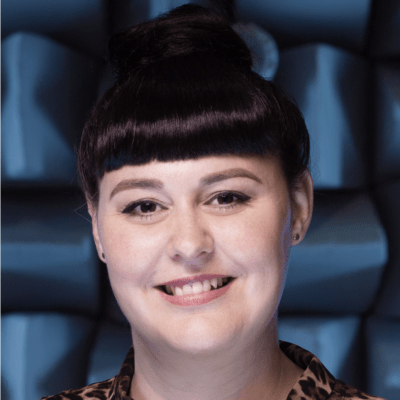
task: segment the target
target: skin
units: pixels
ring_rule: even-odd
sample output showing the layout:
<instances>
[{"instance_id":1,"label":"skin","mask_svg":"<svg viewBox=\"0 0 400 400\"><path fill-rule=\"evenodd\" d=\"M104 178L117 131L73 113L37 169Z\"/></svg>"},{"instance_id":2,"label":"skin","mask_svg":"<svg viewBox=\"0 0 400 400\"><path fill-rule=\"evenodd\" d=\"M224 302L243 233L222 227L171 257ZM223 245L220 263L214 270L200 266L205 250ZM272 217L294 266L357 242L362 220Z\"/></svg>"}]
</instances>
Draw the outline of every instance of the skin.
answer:
<instances>
[{"instance_id":1,"label":"skin","mask_svg":"<svg viewBox=\"0 0 400 400\"><path fill-rule=\"evenodd\" d=\"M135 400L182 399L192 400L223 399L238 400L285 399L303 371L280 352L277 331L277 310L285 282L289 255L291 246L300 243L306 233L311 219L313 204L313 183L307 169L297 190L289 190L278 160L270 158L235 156L218 156L174 162L154 162L141 166L125 166L118 170L105 174L99 185L100 194L97 208L88 205L93 223L93 233L99 256L106 262L112 289L121 308L130 323L135 351L135 371L130 394ZM173 305L163 299L155 286L171 280L205 273L225 274L236 278L228 292L220 298L201 306L185 307ZM233 177L202 186L202 179L209 175L239 168L252 174L259 182L248 177ZM163 188L130 187L125 182L133 179L156 179L162 182ZM131 204L140 200L158 203L147 208L150 212L144 213L140 206L127 208ZM241 202L233 195L225 197L222 193L227 191L247 196L250 200ZM300 236L299 240L293 239L296 234Z\"/></svg>"}]
</instances>

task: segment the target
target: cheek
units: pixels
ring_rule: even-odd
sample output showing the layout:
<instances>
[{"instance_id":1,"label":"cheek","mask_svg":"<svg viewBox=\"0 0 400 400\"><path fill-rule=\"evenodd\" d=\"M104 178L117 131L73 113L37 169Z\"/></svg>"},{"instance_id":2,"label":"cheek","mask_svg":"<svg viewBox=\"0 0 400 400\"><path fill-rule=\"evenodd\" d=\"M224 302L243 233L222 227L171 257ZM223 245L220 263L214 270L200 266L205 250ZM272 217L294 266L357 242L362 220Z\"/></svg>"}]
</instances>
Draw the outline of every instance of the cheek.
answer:
<instances>
[{"instance_id":1,"label":"cheek","mask_svg":"<svg viewBox=\"0 0 400 400\"><path fill-rule=\"evenodd\" d=\"M116 281L127 282L142 287L147 284L154 273L160 255L162 238L154 232L150 235L148 230L126 223L115 224L104 221L101 237L107 260L107 266L111 282Z\"/></svg>"},{"instance_id":2,"label":"cheek","mask_svg":"<svg viewBox=\"0 0 400 400\"><path fill-rule=\"evenodd\" d=\"M222 260L228 260L228 264L233 267L235 273L242 278L244 294L240 302L240 308L246 311L244 320L251 320L258 324L260 329L271 320L277 309L283 290L286 277L286 269L290 248L290 218L281 210L274 209L274 211L253 214L253 218L238 219L232 226L219 229L218 236L222 239L219 246L222 254Z\"/></svg>"},{"instance_id":3,"label":"cheek","mask_svg":"<svg viewBox=\"0 0 400 400\"><path fill-rule=\"evenodd\" d=\"M254 213L250 214L245 218L238 218L229 224L222 225L216 229L216 241L227 255L229 255L248 273L254 272L271 274L271 270L280 271L284 269L287 263L290 247L290 220L287 213L283 212L274 208L267 212Z\"/></svg>"}]
</instances>

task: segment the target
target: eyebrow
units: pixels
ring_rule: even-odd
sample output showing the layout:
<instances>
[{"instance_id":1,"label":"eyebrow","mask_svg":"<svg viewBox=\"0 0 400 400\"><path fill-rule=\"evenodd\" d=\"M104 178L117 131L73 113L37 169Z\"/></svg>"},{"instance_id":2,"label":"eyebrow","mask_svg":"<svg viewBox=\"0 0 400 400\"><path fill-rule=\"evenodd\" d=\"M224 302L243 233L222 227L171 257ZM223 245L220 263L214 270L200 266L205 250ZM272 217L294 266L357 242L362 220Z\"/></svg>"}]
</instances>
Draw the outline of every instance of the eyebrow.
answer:
<instances>
[{"instance_id":1,"label":"eyebrow","mask_svg":"<svg viewBox=\"0 0 400 400\"><path fill-rule=\"evenodd\" d=\"M202 186L210 185L215 183L221 181L233 178L242 177L251 179L262 185L262 181L257 176L246 170L241 168L234 168L231 169L212 174L209 175L201 179L200 184Z\"/></svg>"},{"instance_id":2,"label":"eyebrow","mask_svg":"<svg viewBox=\"0 0 400 400\"><path fill-rule=\"evenodd\" d=\"M241 177L252 179L258 183L262 184L262 181L257 176L246 170L241 168L235 168L223 171L222 171L208 175L202 178L200 182L201 187L207 186L224 180ZM110 195L110 199L115 195L120 192L124 190L135 189L137 188L142 189L151 189L159 191L159 190L163 189L164 185L160 180L154 179L130 179L128 180L124 180L118 183L112 191Z\"/></svg>"},{"instance_id":3,"label":"eyebrow","mask_svg":"<svg viewBox=\"0 0 400 400\"><path fill-rule=\"evenodd\" d=\"M110 195L110 199L115 195L120 192L124 190L134 189L138 188L143 189L150 189L159 190L163 189L164 185L160 180L154 179L131 179L127 180L124 180L118 183L112 191Z\"/></svg>"}]
</instances>

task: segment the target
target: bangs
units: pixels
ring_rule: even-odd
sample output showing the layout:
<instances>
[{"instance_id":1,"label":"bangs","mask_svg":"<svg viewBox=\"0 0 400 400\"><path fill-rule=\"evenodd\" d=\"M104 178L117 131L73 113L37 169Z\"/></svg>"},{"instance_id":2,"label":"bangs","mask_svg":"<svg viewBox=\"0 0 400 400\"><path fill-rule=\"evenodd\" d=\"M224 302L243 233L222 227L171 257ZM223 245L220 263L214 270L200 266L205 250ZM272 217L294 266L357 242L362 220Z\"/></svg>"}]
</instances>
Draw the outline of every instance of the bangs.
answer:
<instances>
[{"instance_id":1,"label":"bangs","mask_svg":"<svg viewBox=\"0 0 400 400\"><path fill-rule=\"evenodd\" d=\"M125 165L141 165L154 161L175 161L217 155L276 155L278 148L275 138L279 127L280 115L272 115L270 110L276 110L276 106L271 108L266 97L251 80L260 80L257 84L269 84L254 74L247 74L221 59L210 57L202 57L191 55L171 58L160 63L154 63L139 71L125 83L112 89L112 102L104 102L102 120L108 125L95 127L96 131L95 151L97 155L97 176L100 180L105 173L118 169Z\"/></svg>"},{"instance_id":2,"label":"bangs","mask_svg":"<svg viewBox=\"0 0 400 400\"><path fill-rule=\"evenodd\" d=\"M88 202L96 207L99 199L99 184L105 173L118 169L126 165L142 165L155 161L166 162L221 155L274 156L280 161L287 183L291 188L307 168L310 148L308 132L300 111L294 102L272 82L265 80L252 70L251 53L244 42L227 21L201 7L186 4L161 17L135 25L116 35L109 41L109 61L117 80L114 86L107 90L94 106L84 127L78 154L78 163L80 182Z\"/></svg>"}]
</instances>

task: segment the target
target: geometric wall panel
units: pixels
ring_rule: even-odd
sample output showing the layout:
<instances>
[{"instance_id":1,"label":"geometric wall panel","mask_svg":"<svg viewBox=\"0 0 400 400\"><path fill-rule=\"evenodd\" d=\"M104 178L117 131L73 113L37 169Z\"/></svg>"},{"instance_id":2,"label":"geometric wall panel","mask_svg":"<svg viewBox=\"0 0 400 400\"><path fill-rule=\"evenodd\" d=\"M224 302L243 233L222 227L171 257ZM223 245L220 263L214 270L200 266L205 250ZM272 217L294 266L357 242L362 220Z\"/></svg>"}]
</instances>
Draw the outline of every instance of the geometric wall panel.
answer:
<instances>
[{"instance_id":1,"label":"geometric wall panel","mask_svg":"<svg viewBox=\"0 0 400 400\"><path fill-rule=\"evenodd\" d=\"M364 48L372 0L337 0L333 2L316 0L304 0L300 1L292 0L267 1L255 0L237 0L237 16L240 21L250 21L258 23L270 32L281 47L290 46L313 42L323 42L354 50L362 51Z\"/></svg>"},{"instance_id":2,"label":"geometric wall panel","mask_svg":"<svg viewBox=\"0 0 400 400\"><path fill-rule=\"evenodd\" d=\"M94 327L93 321L79 316L74 316L51 313L10 313L2 316L1 321L2 350L1 354L2 372L2 392L1 399L6 400L30 400L57 393L69 388L79 388L85 384L85 374L87 369L90 346L93 339Z\"/></svg>"},{"instance_id":3,"label":"geometric wall panel","mask_svg":"<svg viewBox=\"0 0 400 400\"><path fill-rule=\"evenodd\" d=\"M375 121L374 153L375 157L375 172L374 177L376 183L383 182L395 178L400 178L400 63L386 63L377 65L375 72L375 88L374 99Z\"/></svg>"},{"instance_id":4,"label":"geometric wall panel","mask_svg":"<svg viewBox=\"0 0 400 400\"><path fill-rule=\"evenodd\" d=\"M74 52L47 38L34 34L18 33L10 36L2 42L2 76L3 80L2 97L2 181L6 186L11 184L49 186L70 185L73 180L76 184L76 166L75 147L79 141L85 118L95 98L98 78L98 66L94 60Z\"/></svg>"},{"instance_id":5,"label":"geometric wall panel","mask_svg":"<svg viewBox=\"0 0 400 400\"><path fill-rule=\"evenodd\" d=\"M375 188L375 194L380 214L387 233L389 249L389 259L386 266L381 287L374 311L377 315L382 316L400 318L400 222L400 179L394 182L380 185Z\"/></svg>"},{"instance_id":6,"label":"geometric wall panel","mask_svg":"<svg viewBox=\"0 0 400 400\"><path fill-rule=\"evenodd\" d=\"M392 58L400 56L400 2L397 0L387 0L383 1L374 1L374 11L371 15L372 19L371 40L370 52L372 56L377 57L392 57Z\"/></svg>"},{"instance_id":7,"label":"geometric wall panel","mask_svg":"<svg viewBox=\"0 0 400 400\"><path fill-rule=\"evenodd\" d=\"M107 14L106 1L102 0L59 0L55 1L33 0L3 0L1 5L2 7L2 24L1 29L3 38L17 31L34 32L45 35L68 46L92 55L104 55L106 49L107 31Z\"/></svg>"},{"instance_id":8,"label":"geometric wall panel","mask_svg":"<svg viewBox=\"0 0 400 400\"><path fill-rule=\"evenodd\" d=\"M120 0L113 4L113 32L119 32L134 24L155 18L161 14L166 13L179 6L189 3L195 3L206 7L212 10L212 3L216 3L212 0L149 0L145 1L141 0Z\"/></svg>"},{"instance_id":9,"label":"geometric wall panel","mask_svg":"<svg viewBox=\"0 0 400 400\"><path fill-rule=\"evenodd\" d=\"M100 303L100 271L98 258L91 231L91 223L75 212L80 205L76 199L69 199L67 195L58 195L46 193L40 194L30 193L26 195L21 194L4 196L2 202L2 309L8 311L30 310L35 311L44 310L77 312L95 316L99 311Z\"/></svg>"},{"instance_id":10,"label":"geometric wall panel","mask_svg":"<svg viewBox=\"0 0 400 400\"><path fill-rule=\"evenodd\" d=\"M132 337L130 327L129 325L121 325L110 322L103 321L100 326L90 357L87 382L86 384L90 384L108 379L118 374L122 364L132 344Z\"/></svg>"},{"instance_id":11,"label":"geometric wall panel","mask_svg":"<svg viewBox=\"0 0 400 400\"><path fill-rule=\"evenodd\" d=\"M304 116L306 124L310 134L311 154L311 161L310 168L316 189L362 188L367 185L366 155L369 124L367 108L367 89L370 84L368 77L368 63L360 57L340 49L323 44L313 44L282 51L280 55L280 63L275 80L286 92L293 96Z\"/></svg>"},{"instance_id":12,"label":"geometric wall panel","mask_svg":"<svg viewBox=\"0 0 400 400\"><path fill-rule=\"evenodd\" d=\"M400 399L400 320L388 320L372 318L367 321L367 345L368 363L367 390L370 394L388 399Z\"/></svg>"},{"instance_id":13,"label":"geometric wall panel","mask_svg":"<svg viewBox=\"0 0 400 400\"><path fill-rule=\"evenodd\" d=\"M336 378L341 380L352 386L359 386L360 369L355 355L359 349L358 343L359 341L358 335L360 326L360 317L349 316L343 317L306 317L299 316L295 317L278 317L278 325L279 339L285 341L296 344L313 353Z\"/></svg>"},{"instance_id":14,"label":"geometric wall panel","mask_svg":"<svg viewBox=\"0 0 400 400\"><path fill-rule=\"evenodd\" d=\"M373 202L367 194L344 194L327 193L315 196L315 205L313 215L309 229L303 241L298 245L291 248L291 253L286 284L280 305L280 312L328 312L361 313L366 311L371 305L380 286L382 274L388 258L387 240L385 232L376 212Z\"/></svg>"}]
</instances>

